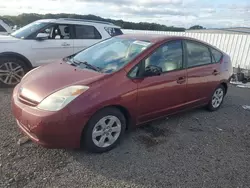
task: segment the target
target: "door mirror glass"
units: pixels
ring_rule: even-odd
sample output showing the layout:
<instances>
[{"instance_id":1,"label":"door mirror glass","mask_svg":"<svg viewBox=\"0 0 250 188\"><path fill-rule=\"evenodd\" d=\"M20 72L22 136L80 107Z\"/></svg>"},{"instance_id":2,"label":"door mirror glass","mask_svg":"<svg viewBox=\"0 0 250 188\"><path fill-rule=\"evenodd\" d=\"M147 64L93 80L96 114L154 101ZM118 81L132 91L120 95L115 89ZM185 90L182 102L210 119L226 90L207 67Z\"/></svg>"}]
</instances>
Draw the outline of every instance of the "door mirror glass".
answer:
<instances>
[{"instance_id":1,"label":"door mirror glass","mask_svg":"<svg viewBox=\"0 0 250 188\"><path fill-rule=\"evenodd\" d=\"M162 68L154 65L148 65L145 69L144 76L149 77L154 76L158 76L162 74Z\"/></svg>"},{"instance_id":2,"label":"door mirror glass","mask_svg":"<svg viewBox=\"0 0 250 188\"><path fill-rule=\"evenodd\" d=\"M38 35L36 37L37 40L45 40L49 38L49 33L38 33Z\"/></svg>"}]
</instances>

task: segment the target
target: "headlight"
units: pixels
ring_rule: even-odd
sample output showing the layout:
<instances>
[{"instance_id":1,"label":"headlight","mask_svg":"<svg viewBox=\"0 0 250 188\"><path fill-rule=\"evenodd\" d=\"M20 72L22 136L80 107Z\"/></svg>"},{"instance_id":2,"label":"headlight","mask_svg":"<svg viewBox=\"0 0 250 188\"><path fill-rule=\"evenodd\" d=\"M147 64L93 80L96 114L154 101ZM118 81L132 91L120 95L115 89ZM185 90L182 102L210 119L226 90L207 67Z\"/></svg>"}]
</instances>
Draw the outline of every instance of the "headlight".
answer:
<instances>
[{"instance_id":1,"label":"headlight","mask_svg":"<svg viewBox=\"0 0 250 188\"><path fill-rule=\"evenodd\" d=\"M37 106L39 109L51 111L57 111L62 109L63 108L77 97L84 92L90 87L86 86L74 85L76 86L70 86L61 90L58 91L52 94L47 97Z\"/></svg>"}]
</instances>

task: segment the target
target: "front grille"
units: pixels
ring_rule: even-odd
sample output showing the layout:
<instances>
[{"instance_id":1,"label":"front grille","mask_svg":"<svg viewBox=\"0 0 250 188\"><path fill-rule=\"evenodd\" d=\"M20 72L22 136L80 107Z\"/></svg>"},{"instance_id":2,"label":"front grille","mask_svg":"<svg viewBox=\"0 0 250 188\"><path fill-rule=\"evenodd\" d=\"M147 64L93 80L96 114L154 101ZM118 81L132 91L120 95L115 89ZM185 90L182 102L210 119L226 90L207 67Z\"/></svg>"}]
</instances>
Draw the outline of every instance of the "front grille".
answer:
<instances>
[{"instance_id":1,"label":"front grille","mask_svg":"<svg viewBox=\"0 0 250 188\"><path fill-rule=\"evenodd\" d=\"M19 101L27 105L32 106L37 106L38 104L38 102L31 100L21 95L18 96Z\"/></svg>"}]
</instances>

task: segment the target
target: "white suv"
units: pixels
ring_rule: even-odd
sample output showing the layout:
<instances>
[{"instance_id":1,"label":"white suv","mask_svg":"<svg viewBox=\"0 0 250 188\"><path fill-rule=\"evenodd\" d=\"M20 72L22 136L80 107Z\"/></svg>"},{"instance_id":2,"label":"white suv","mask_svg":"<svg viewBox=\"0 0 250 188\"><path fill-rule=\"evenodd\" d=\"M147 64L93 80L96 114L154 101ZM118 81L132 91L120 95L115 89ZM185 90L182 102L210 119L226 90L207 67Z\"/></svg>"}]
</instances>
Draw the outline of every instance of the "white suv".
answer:
<instances>
[{"instance_id":1,"label":"white suv","mask_svg":"<svg viewBox=\"0 0 250 188\"><path fill-rule=\"evenodd\" d=\"M113 36L123 34L120 27L107 22L87 20L83 20L66 18L61 18L59 19L53 19L39 20L31 23L7 36L0 36L0 87L9 87L19 83L24 74L34 67L58 60L76 53L96 43Z\"/></svg>"},{"instance_id":2,"label":"white suv","mask_svg":"<svg viewBox=\"0 0 250 188\"><path fill-rule=\"evenodd\" d=\"M2 20L0 20L0 35L6 35L11 33L12 31L12 29L7 25L9 24L7 24Z\"/></svg>"}]
</instances>

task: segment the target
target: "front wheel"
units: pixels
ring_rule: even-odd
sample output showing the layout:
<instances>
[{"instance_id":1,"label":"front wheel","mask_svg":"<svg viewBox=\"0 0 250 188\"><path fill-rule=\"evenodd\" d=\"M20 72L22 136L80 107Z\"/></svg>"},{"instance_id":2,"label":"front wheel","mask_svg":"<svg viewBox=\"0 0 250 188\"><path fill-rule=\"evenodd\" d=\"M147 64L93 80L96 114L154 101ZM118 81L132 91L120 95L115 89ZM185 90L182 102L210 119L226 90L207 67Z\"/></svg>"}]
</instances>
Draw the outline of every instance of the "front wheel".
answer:
<instances>
[{"instance_id":1,"label":"front wheel","mask_svg":"<svg viewBox=\"0 0 250 188\"><path fill-rule=\"evenodd\" d=\"M1 58L0 59L0 87L12 87L16 85L20 82L22 78L28 70L27 66L26 65L23 61L16 58L10 57L3 57Z\"/></svg>"},{"instance_id":2,"label":"front wheel","mask_svg":"<svg viewBox=\"0 0 250 188\"><path fill-rule=\"evenodd\" d=\"M219 109L223 102L225 94L225 90L224 86L220 85L221 86L218 86L215 90L207 107L208 107L208 110L213 111L215 111Z\"/></svg>"},{"instance_id":3,"label":"front wheel","mask_svg":"<svg viewBox=\"0 0 250 188\"><path fill-rule=\"evenodd\" d=\"M122 137L125 131L126 125L126 120L124 116L118 109L114 108L106 108L96 113L90 120L86 126L82 136L82 142L83 145L88 151L93 152L99 153L108 151L115 147L118 144Z\"/></svg>"}]
</instances>

